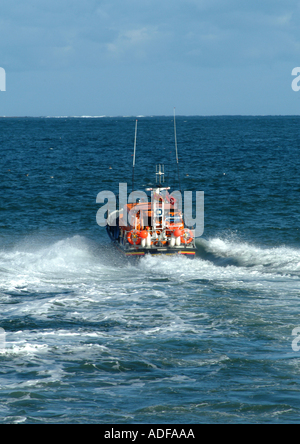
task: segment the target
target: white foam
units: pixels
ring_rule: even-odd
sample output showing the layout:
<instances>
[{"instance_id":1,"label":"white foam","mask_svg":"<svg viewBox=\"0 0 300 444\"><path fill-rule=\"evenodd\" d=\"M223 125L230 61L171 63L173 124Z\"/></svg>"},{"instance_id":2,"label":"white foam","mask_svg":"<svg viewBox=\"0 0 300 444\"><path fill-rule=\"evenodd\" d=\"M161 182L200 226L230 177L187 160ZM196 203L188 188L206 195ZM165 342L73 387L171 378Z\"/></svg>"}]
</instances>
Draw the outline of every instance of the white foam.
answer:
<instances>
[{"instance_id":1,"label":"white foam","mask_svg":"<svg viewBox=\"0 0 300 444\"><path fill-rule=\"evenodd\" d=\"M0 252L0 267L3 271L0 277L0 288L9 291L15 291L20 292L37 290L44 291L56 291L57 288L66 288L69 284L72 288L75 285L82 286L87 285L86 280L90 286L91 278L95 277L97 279L104 273L109 270L109 266L104 265L101 253L96 255L93 246L88 240L80 236L76 236L45 245L41 244L40 240L31 239L27 239L22 242L9 251L5 250Z\"/></svg>"},{"instance_id":2,"label":"white foam","mask_svg":"<svg viewBox=\"0 0 300 444\"><path fill-rule=\"evenodd\" d=\"M233 260L237 266L246 267L251 267L256 270L260 271L278 273L300 273L300 250L295 249L283 246L271 248L264 248L244 242L239 242L228 240L224 240L217 237L206 242L202 240L202 242L207 252L213 253L216 257Z\"/></svg>"},{"instance_id":3,"label":"white foam","mask_svg":"<svg viewBox=\"0 0 300 444\"><path fill-rule=\"evenodd\" d=\"M186 319L175 312L171 300L175 296L183 300L192 294L198 299L212 284L214 289L244 289L266 294L274 294L282 296L284 303L288 303L284 297L288 291L291 298L299 294L299 274L300 252L295 249L285 247L271 248L263 248L229 239L214 238L207 241L201 240L200 245L207 255L211 255L210 260L197 258L193 260L184 257L148 256L140 260L137 264L124 266L109 262L106 251L99 249L96 254L93 245L85 237L75 236L43 245L37 242L23 242L11 250L0 251L0 267L3 271L0 276L0 296L2 315L11 319L28 317L37 321L49 321L57 316L73 323L99 322L122 325L133 325L135 321L135 309L148 311L154 314L157 309L164 320L161 325L152 319L143 330L126 330L125 340L135 340L136 336L152 338L157 335L174 336L188 333L201 335L204 329L193 320L193 315L189 312ZM54 332L55 339L51 339L51 334L47 333L39 339L38 345L60 342L82 340L82 333L75 330L67 331ZM5 346L17 353L38 353L35 344L31 337L25 337L27 343L18 343L18 340L8 339L11 343ZM108 334L100 332L89 332L91 341L106 339ZM17 303L8 303L17 296ZM148 301L147 308L143 308L144 300ZM201 321L206 319L205 309ZM158 300L160 308L155 308Z\"/></svg>"}]
</instances>

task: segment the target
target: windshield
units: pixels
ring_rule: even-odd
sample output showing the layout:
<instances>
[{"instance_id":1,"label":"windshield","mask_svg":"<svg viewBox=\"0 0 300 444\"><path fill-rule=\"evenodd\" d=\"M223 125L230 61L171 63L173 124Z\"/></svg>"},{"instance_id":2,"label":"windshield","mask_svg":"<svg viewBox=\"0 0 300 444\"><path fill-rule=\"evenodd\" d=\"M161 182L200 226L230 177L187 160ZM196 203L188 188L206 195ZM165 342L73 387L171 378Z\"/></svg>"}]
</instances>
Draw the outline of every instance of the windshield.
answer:
<instances>
[{"instance_id":1,"label":"windshield","mask_svg":"<svg viewBox=\"0 0 300 444\"><path fill-rule=\"evenodd\" d=\"M182 222L180 216L169 216L171 217L166 217L166 222L172 223L172 224L176 223L180 223Z\"/></svg>"}]
</instances>

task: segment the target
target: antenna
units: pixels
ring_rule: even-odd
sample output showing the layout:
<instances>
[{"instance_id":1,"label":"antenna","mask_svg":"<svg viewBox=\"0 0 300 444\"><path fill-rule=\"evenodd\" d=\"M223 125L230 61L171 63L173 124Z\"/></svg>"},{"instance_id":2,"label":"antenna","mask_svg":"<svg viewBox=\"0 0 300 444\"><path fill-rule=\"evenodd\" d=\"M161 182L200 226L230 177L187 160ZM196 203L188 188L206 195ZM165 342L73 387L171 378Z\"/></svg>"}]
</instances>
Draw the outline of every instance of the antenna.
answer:
<instances>
[{"instance_id":1,"label":"antenna","mask_svg":"<svg viewBox=\"0 0 300 444\"><path fill-rule=\"evenodd\" d=\"M132 191L134 191L134 173L135 161L136 147L137 131L137 124L138 120L136 118L135 131L134 146L133 163L133 168L132 185Z\"/></svg>"},{"instance_id":2,"label":"antenna","mask_svg":"<svg viewBox=\"0 0 300 444\"><path fill-rule=\"evenodd\" d=\"M174 130L175 142L176 158L178 174L179 187L181 191L180 177L179 172L179 165L178 156L177 143L176 126L175 107L174 106Z\"/></svg>"}]
</instances>

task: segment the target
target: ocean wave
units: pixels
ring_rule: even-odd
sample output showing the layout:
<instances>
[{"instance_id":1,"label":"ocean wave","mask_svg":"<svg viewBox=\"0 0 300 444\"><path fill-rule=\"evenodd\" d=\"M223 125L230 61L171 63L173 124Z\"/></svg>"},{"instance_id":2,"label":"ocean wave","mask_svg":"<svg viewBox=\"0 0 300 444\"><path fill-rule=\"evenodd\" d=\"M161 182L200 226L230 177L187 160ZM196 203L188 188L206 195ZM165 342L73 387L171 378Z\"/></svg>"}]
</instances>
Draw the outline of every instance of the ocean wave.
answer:
<instances>
[{"instance_id":1,"label":"ocean wave","mask_svg":"<svg viewBox=\"0 0 300 444\"><path fill-rule=\"evenodd\" d=\"M0 250L0 292L2 301L13 295L45 294L49 299L48 304L41 296L40 306L36 306L37 313L43 316L59 303L64 309L71 308L76 311L76 304L86 307L118 294L118 298L127 299L129 294L132 299L139 300L145 294L151 293L153 297L162 299L167 297L169 285L194 283L204 285L208 282L214 282L218 285L235 285L239 288L249 286L249 282L264 286L267 280L269 286L284 285L288 282L289 288L296 288L300 274L300 251L286 246L267 248L232 239L213 238L208 240L197 239L198 254L194 261L181 256L165 257L146 256L137 263L130 263L116 252L112 245L98 245L82 236L74 236L45 244L33 238L27 238L9 250ZM282 277L286 282L281 282ZM9 309L13 311L13 306Z\"/></svg>"},{"instance_id":2,"label":"ocean wave","mask_svg":"<svg viewBox=\"0 0 300 444\"><path fill-rule=\"evenodd\" d=\"M232 266L251 268L259 271L268 272L300 275L300 250L284 246L269 248L229 239L213 238L208 240L197 240L197 246L199 250L199 255L209 260L213 261L216 265L223 266Z\"/></svg>"}]
</instances>

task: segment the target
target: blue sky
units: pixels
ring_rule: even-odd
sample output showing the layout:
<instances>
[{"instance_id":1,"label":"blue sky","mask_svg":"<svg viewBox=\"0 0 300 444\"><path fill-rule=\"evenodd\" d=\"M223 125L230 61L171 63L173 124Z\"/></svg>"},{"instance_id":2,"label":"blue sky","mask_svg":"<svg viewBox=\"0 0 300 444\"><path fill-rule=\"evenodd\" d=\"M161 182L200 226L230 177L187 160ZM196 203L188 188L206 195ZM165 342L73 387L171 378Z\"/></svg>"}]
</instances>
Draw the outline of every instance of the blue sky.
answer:
<instances>
[{"instance_id":1,"label":"blue sky","mask_svg":"<svg viewBox=\"0 0 300 444\"><path fill-rule=\"evenodd\" d=\"M174 105L179 115L233 115L300 114L300 94L291 90L292 69L300 65L300 2L295 0L87 0L2 0L0 7L0 66L6 70L6 92L0 92L0 115L54 115L172 115Z\"/></svg>"}]
</instances>

